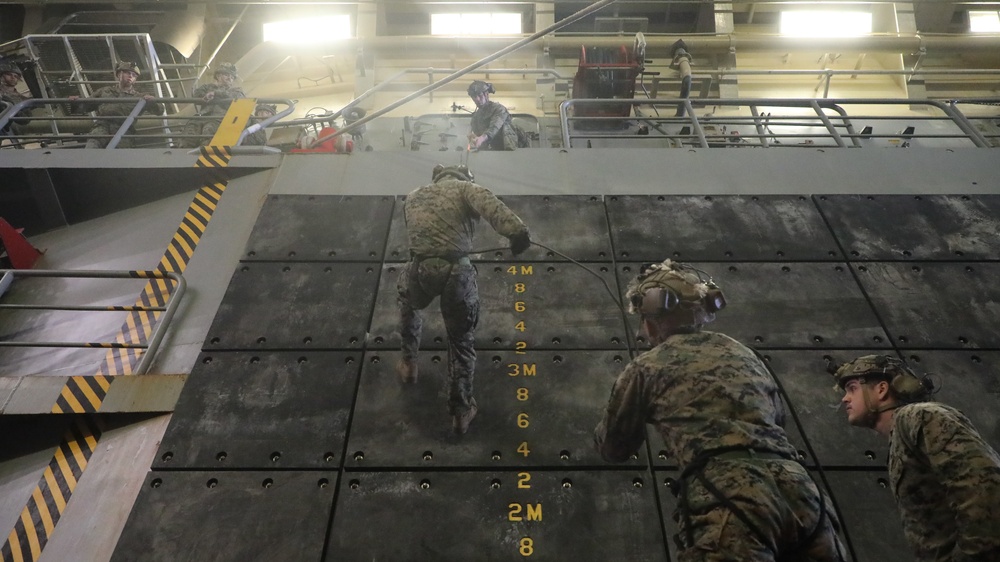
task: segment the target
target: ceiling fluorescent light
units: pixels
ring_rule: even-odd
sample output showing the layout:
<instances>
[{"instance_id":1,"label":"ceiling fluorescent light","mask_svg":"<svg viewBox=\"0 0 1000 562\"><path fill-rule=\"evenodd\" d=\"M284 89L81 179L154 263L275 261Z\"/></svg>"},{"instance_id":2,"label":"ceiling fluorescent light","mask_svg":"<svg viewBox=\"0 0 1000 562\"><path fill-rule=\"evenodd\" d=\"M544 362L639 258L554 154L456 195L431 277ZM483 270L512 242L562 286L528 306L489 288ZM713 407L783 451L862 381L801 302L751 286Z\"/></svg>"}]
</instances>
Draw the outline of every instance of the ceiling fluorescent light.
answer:
<instances>
[{"instance_id":1,"label":"ceiling fluorescent light","mask_svg":"<svg viewBox=\"0 0 1000 562\"><path fill-rule=\"evenodd\" d=\"M454 35L477 36L500 35L516 35L522 33L520 13L441 13L431 15L431 35Z\"/></svg>"},{"instance_id":2,"label":"ceiling fluorescent light","mask_svg":"<svg viewBox=\"0 0 1000 562\"><path fill-rule=\"evenodd\" d=\"M266 23L263 26L263 40L283 43L319 43L349 38L352 36L349 15L342 14L340 15L322 16L313 18Z\"/></svg>"},{"instance_id":3,"label":"ceiling fluorescent light","mask_svg":"<svg viewBox=\"0 0 1000 562\"><path fill-rule=\"evenodd\" d=\"M970 31L974 33L1000 33L1000 11L969 11Z\"/></svg>"},{"instance_id":4,"label":"ceiling fluorescent light","mask_svg":"<svg viewBox=\"0 0 1000 562\"><path fill-rule=\"evenodd\" d=\"M797 37L847 37L865 35L872 33L872 14L868 12L828 11L814 11L799 10L781 12L780 31L781 35Z\"/></svg>"}]
</instances>

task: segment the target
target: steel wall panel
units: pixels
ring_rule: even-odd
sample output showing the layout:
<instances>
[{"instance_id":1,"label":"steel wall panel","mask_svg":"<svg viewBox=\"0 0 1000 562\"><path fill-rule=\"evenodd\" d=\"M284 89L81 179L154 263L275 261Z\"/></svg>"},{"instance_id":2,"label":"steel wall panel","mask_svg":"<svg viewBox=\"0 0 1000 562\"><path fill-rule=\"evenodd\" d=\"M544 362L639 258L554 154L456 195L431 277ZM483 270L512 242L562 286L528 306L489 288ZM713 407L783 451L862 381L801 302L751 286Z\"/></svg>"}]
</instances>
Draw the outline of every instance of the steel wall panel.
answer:
<instances>
[{"instance_id":1,"label":"steel wall panel","mask_svg":"<svg viewBox=\"0 0 1000 562\"><path fill-rule=\"evenodd\" d=\"M666 561L666 551L658 521L656 498L648 474L631 471L536 471L524 472L403 472L349 472L343 477L326 560L474 560L521 561L526 559L548 561ZM390 527L372 524L377 521L399 521L402 516L404 523Z\"/></svg>"},{"instance_id":2,"label":"steel wall panel","mask_svg":"<svg viewBox=\"0 0 1000 562\"><path fill-rule=\"evenodd\" d=\"M760 348L784 347L809 348L888 348L890 343L875 314L846 265L835 263L751 263L705 264L691 263L694 267L704 268L724 291L729 304L706 329L721 332L747 344ZM618 263L620 286L625 287L637 276L640 264L626 264Z\"/></svg>"},{"instance_id":3,"label":"steel wall panel","mask_svg":"<svg viewBox=\"0 0 1000 562\"><path fill-rule=\"evenodd\" d=\"M337 472L152 471L147 476L112 557L113 561L122 562L138 560L172 562L183 560L208 560L242 562L249 560L317 560L321 558L337 477Z\"/></svg>"},{"instance_id":4,"label":"steel wall panel","mask_svg":"<svg viewBox=\"0 0 1000 562\"><path fill-rule=\"evenodd\" d=\"M871 299L886 327L900 348L1000 348L1000 333L997 329L998 303L1000 299L1000 286L995 282L1000 276L1000 263L953 263L931 262L906 263L894 262L875 262L853 265L864 289Z\"/></svg>"},{"instance_id":5,"label":"steel wall panel","mask_svg":"<svg viewBox=\"0 0 1000 562\"><path fill-rule=\"evenodd\" d=\"M270 195L265 201L249 239L243 259L271 261L381 261L394 202L390 196L370 196Z\"/></svg>"},{"instance_id":6,"label":"steel wall panel","mask_svg":"<svg viewBox=\"0 0 1000 562\"><path fill-rule=\"evenodd\" d=\"M253 263L243 262L235 272L204 344L204 349L355 349L363 346L375 291L378 285L379 265L359 263Z\"/></svg>"},{"instance_id":7,"label":"steel wall panel","mask_svg":"<svg viewBox=\"0 0 1000 562\"><path fill-rule=\"evenodd\" d=\"M520 356L512 352L480 351L474 381L474 394L480 410L467 434L459 438L451 434L451 419L447 411L447 353L424 351L419 361L420 377L415 385L401 385L393 367L400 355L396 350L368 356L363 369L345 462L351 467L364 468L404 467L409 468L455 467L594 466L604 464L593 445L593 434L615 377L627 360L627 353L619 351L536 351ZM645 448L640 459L629 464L646 464ZM517 451L524 444L528 453Z\"/></svg>"},{"instance_id":8,"label":"steel wall panel","mask_svg":"<svg viewBox=\"0 0 1000 562\"><path fill-rule=\"evenodd\" d=\"M476 333L477 349L512 349L520 341L529 349L625 349L627 344L620 311L611 296L617 292L610 264L587 264L599 279L571 263L527 263L478 263L478 283L480 302L479 326ZM400 264L388 264L384 268L371 327L371 344L375 349L399 348L400 342L398 331L399 315L396 300L396 289ZM445 349L446 335L439 308L440 299L436 299L423 311L424 327L422 347L426 349ZM515 310L515 302L524 302L525 309L522 313ZM525 326L522 332L517 326L522 320ZM604 287L602 280L610 287L611 295ZM518 284L524 284L523 292L519 292Z\"/></svg>"},{"instance_id":9,"label":"steel wall panel","mask_svg":"<svg viewBox=\"0 0 1000 562\"><path fill-rule=\"evenodd\" d=\"M361 352L209 352L201 354L182 392L153 464L154 468L251 469L329 468L339 467L361 364Z\"/></svg>"},{"instance_id":10,"label":"steel wall panel","mask_svg":"<svg viewBox=\"0 0 1000 562\"><path fill-rule=\"evenodd\" d=\"M825 195L813 197L850 260L995 260L1000 258L1000 196L986 195Z\"/></svg>"},{"instance_id":11,"label":"steel wall panel","mask_svg":"<svg viewBox=\"0 0 1000 562\"><path fill-rule=\"evenodd\" d=\"M732 196L709 195L701 196L680 196L674 195L636 196L610 196L606 198L611 235L617 259L640 261L661 261L669 257L685 261L732 261L839 260L843 259L819 212L808 197L776 195Z\"/></svg>"},{"instance_id":12,"label":"steel wall panel","mask_svg":"<svg viewBox=\"0 0 1000 562\"><path fill-rule=\"evenodd\" d=\"M842 517L843 525L859 562L876 561L911 562L916 560L903 534L899 514L888 481L888 475L885 471L872 470L855 472L827 471L825 476Z\"/></svg>"}]
</instances>

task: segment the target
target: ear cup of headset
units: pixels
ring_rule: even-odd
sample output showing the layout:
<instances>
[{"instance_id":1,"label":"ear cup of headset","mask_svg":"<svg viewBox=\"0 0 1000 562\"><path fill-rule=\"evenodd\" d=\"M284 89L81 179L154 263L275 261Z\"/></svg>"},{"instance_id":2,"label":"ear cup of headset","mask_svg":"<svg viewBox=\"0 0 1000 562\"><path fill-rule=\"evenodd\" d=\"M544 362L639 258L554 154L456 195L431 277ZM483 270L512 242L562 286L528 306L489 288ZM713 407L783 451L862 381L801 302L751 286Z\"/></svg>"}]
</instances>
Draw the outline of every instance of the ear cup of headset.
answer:
<instances>
[{"instance_id":1,"label":"ear cup of headset","mask_svg":"<svg viewBox=\"0 0 1000 562\"><path fill-rule=\"evenodd\" d=\"M673 291L667 288L658 287L647 290L642 296L642 300L639 308L642 314L647 315L657 315L672 310L678 306L680 302L679 296Z\"/></svg>"}]
</instances>

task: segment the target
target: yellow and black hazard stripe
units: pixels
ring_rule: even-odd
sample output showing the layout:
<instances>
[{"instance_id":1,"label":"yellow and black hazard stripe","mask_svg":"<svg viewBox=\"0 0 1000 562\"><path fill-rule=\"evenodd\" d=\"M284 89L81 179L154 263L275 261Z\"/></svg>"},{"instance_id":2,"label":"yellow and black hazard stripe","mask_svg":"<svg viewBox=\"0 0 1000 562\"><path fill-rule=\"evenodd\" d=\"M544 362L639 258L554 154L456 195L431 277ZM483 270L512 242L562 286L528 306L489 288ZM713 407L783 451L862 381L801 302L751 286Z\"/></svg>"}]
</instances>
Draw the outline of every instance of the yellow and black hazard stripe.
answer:
<instances>
[{"instance_id":1,"label":"yellow and black hazard stripe","mask_svg":"<svg viewBox=\"0 0 1000 562\"><path fill-rule=\"evenodd\" d=\"M46 485L36 487L19 517L5 544L0 549L4 561L37 560L67 503L94 451L101 434L99 422L89 416L77 416L45 469L41 480Z\"/></svg>"},{"instance_id":2,"label":"yellow and black hazard stripe","mask_svg":"<svg viewBox=\"0 0 1000 562\"><path fill-rule=\"evenodd\" d=\"M64 510L100 438L99 419L88 415L98 411L115 376L133 374L133 370L144 350L133 345L147 342L160 311L139 310L130 312L115 341L118 345L111 346L98 372L92 377L70 377L60 394L51 412L83 414L64 438L19 517L5 544L0 549L4 562L36 562ZM181 221L155 271L182 273L186 268L228 184L224 170L231 158L230 146L235 145L255 106L254 99L234 100L209 146L202 148L196 166L209 172L208 181L199 189ZM135 304L147 307L164 307L172 289L166 279L151 277Z\"/></svg>"}]
</instances>

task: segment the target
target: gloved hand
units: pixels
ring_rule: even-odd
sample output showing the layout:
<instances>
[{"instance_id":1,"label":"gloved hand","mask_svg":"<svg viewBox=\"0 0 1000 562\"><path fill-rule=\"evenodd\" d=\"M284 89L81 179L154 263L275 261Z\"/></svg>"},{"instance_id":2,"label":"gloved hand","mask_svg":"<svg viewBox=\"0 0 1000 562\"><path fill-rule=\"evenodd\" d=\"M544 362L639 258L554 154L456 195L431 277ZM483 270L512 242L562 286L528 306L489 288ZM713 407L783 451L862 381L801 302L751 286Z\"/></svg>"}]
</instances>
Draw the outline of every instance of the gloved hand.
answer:
<instances>
[{"instance_id":1,"label":"gloved hand","mask_svg":"<svg viewBox=\"0 0 1000 562\"><path fill-rule=\"evenodd\" d=\"M510 249L513 255L516 256L522 253L530 247L530 239L528 231L525 230L509 238L510 244Z\"/></svg>"}]
</instances>

